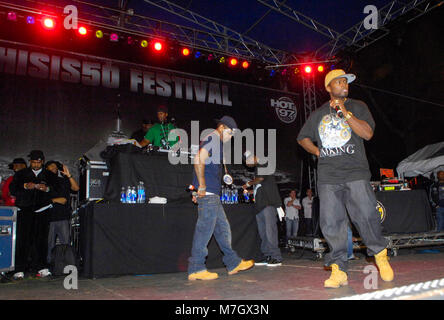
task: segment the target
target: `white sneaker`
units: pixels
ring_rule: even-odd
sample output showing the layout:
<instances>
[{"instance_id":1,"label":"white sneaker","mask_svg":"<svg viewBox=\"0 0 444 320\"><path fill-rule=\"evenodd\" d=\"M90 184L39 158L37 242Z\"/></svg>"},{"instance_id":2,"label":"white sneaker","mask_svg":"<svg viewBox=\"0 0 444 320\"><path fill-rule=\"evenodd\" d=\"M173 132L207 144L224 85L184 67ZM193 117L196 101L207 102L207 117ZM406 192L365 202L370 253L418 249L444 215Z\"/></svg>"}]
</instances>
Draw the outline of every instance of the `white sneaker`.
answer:
<instances>
[{"instance_id":1,"label":"white sneaker","mask_svg":"<svg viewBox=\"0 0 444 320\"><path fill-rule=\"evenodd\" d=\"M24 279L24 272L18 272L13 275L13 279L16 280Z\"/></svg>"},{"instance_id":2,"label":"white sneaker","mask_svg":"<svg viewBox=\"0 0 444 320\"><path fill-rule=\"evenodd\" d=\"M43 278L51 275L51 271L50 273L49 269L45 268L47 269L43 269L39 271L38 272L37 276Z\"/></svg>"}]
</instances>

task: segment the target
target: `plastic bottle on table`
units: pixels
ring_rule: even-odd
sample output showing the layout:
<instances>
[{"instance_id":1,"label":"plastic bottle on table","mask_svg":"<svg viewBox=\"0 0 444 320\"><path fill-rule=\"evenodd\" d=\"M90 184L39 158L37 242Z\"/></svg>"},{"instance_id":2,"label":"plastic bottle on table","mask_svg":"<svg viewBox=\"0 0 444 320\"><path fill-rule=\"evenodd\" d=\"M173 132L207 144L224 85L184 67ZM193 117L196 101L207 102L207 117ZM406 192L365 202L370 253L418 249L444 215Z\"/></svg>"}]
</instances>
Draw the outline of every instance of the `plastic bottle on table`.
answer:
<instances>
[{"instance_id":1,"label":"plastic bottle on table","mask_svg":"<svg viewBox=\"0 0 444 320\"><path fill-rule=\"evenodd\" d=\"M120 197L120 202L122 203L126 203L126 192L124 187L122 187Z\"/></svg>"}]
</instances>

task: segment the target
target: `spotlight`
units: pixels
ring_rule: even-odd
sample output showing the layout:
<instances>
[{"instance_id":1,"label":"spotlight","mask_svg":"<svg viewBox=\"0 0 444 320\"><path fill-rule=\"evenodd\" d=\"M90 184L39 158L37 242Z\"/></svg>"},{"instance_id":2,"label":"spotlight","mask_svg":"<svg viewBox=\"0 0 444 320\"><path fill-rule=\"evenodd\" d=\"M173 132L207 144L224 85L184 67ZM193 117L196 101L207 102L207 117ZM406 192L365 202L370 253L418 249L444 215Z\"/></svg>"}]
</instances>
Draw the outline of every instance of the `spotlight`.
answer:
<instances>
[{"instance_id":1,"label":"spotlight","mask_svg":"<svg viewBox=\"0 0 444 320\"><path fill-rule=\"evenodd\" d=\"M300 72L300 70L297 66L294 70L294 74L299 74Z\"/></svg>"},{"instance_id":2,"label":"spotlight","mask_svg":"<svg viewBox=\"0 0 444 320\"><path fill-rule=\"evenodd\" d=\"M190 50L187 48L183 48L182 51L182 55L184 56L188 56L190 54Z\"/></svg>"},{"instance_id":3,"label":"spotlight","mask_svg":"<svg viewBox=\"0 0 444 320\"><path fill-rule=\"evenodd\" d=\"M286 75L287 73L287 69L283 69L281 73L281 75Z\"/></svg>"},{"instance_id":4,"label":"spotlight","mask_svg":"<svg viewBox=\"0 0 444 320\"><path fill-rule=\"evenodd\" d=\"M51 30L54 29L55 25L55 23L54 19L50 18L44 18L43 20L43 24L44 28L49 29L47 30Z\"/></svg>"},{"instance_id":5,"label":"spotlight","mask_svg":"<svg viewBox=\"0 0 444 320\"><path fill-rule=\"evenodd\" d=\"M158 42L155 42L153 46L154 50L160 52L163 48L163 47L162 43L157 41Z\"/></svg>"},{"instance_id":6,"label":"spotlight","mask_svg":"<svg viewBox=\"0 0 444 320\"><path fill-rule=\"evenodd\" d=\"M142 46L140 47L146 48L148 45L148 41L146 40L142 40L140 44Z\"/></svg>"},{"instance_id":7,"label":"spotlight","mask_svg":"<svg viewBox=\"0 0 444 320\"><path fill-rule=\"evenodd\" d=\"M317 69L319 73L320 72L323 72L324 70L324 66L323 65L319 65Z\"/></svg>"},{"instance_id":8,"label":"spotlight","mask_svg":"<svg viewBox=\"0 0 444 320\"><path fill-rule=\"evenodd\" d=\"M214 55L210 53L207 58L208 61L212 61L214 59Z\"/></svg>"},{"instance_id":9,"label":"spotlight","mask_svg":"<svg viewBox=\"0 0 444 320\"><path fill-rule=\"evenodd\" d=\"M102 37L103 39L104 33L103 35L103 31L99 30L97 30L95 34L97 38L101 39Z\"/></svg>"},{"instance_id":10,"label":"spotlight","mask_svg":"<svg viewBox=\"0 0 444 320\"><path fill-rule=\"evenodd\" d=\"M219 63L225 63L226 60L225 57L221 57L219 60Z\"/></svg>"},{"instance_id":11,"label":"spotlight","mask_svg":"<svg viewBox=\"0 0 444 320\"><path fill-rule=\"evenodd\" d=\"M8 20L11 21L17 21L17 16L15 12L8 12L7 17Z\"/></svg>"},{"instance_id":12,"label":"spotlight","mask_svg":"<svg viewBox=\"0 0 444 320\"><path fill-rule=\"evenodd\" d=\"M304 69L305 73L309 74L310 73L312 72L312 67L310 66L306 66Z\"/></svg>"},{"instance_id":13,"label":"spotlight","mask_svg":"<svg viewBox=\"0 0 444 320\"><path fill-rule=\"evenodd\" d=\"M115 33L112 33L110 36L110 41L115 42L117 42L119 40L119 36Z\"/></svg>"},{"instance_id":14,"label":"spotlight","mask_svg":"<svg viewBox=\"0 0 444 320\"><path fill-rule=\"evenodd\" d=\"M242 66L245 70L246 69L249 67L249 62L248 61L244 61L242 64Z\"/></svg>"},{"instance_id":15,"label":"spotlight","mask_svg":"<svg viewBox=\"0 0 444 320\"><path fill-rule=\"evenodd\" d=\"M35 18L31 16L28 16L26 20L28 24L34 24L35 22Z\"/></svg>"},{"instance_id":16,"label":"spotlight","mask_svg":"<svg viewBox=\"0 0 444 320\"><path fill-rule=\"evenodd\" d=\"M83 36L85 36L87 34L87 30L86 28L82 26L83 27L79 27L78 29L78 33Z\"/></svg>"},{"instance_id":17,"label":"spotlight","mask_svg":"<svg viewBox=\"0 0 444 320\"><path fill-rule=\"evenodd\" d=\"M238 62L239 61L235 58L231 58L230 61L229 60L231 66L236 66Z\"/></svg>"},{"instance_id":18,"label":"spotlight","mask_svg":"<svg viewBox=\"0 0 444 320\"><path fill-rule=\"evenodd\" d=\"M128 45L130 45L134 44L134 39L130 36L128 36L127 41Z\"/></svg>"},{"instance_id":19,"label":"spotlight","mask_svg":"<svg viewBox=\"0 0 444 320\"><path fill-rule=\"evenodd\" d=\"M270 72L270 76L273 77L275 74L276 72L273 68Z\"/></svg>"},{"instance_id":20,"label":"spotlight","mask_svg":"<svg viewBox=\"0 0 444 320\"><path fill-rule=\"evenodd\" d=\"M201 52L197 51L195 54L195 58L197 59L201 57Z\"/></svg>"}]
</instances>

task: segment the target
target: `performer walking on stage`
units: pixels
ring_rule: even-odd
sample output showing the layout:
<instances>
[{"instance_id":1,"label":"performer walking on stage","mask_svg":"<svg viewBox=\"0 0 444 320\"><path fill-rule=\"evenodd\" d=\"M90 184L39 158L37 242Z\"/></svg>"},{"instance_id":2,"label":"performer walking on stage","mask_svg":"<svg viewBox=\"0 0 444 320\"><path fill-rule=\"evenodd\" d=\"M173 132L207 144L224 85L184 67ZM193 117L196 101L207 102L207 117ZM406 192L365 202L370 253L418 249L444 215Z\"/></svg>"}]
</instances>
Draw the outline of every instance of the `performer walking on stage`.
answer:
<instances>
[{"instance_id":1,"label":"performer walking on stage","mask_svg":"<svg viewBox=\"0 0 444 320\"><path fill-rule=\"evenodd\" d=\"M347 211L352 221L357 228L367 247L369 255L374 255L381 277L385 281L393 281L394 274L387 257L387 240L382 236L380 219L376 209L376 197L369 183L371 175L365 152L363 140L370 140L373 135L375 123L367 106L364 102L348 98L348 84L355 80L356 76L352 74L346 74L341 68L329 72L325 78L325 87L331 99L311 114L298 135L298 143L308 152L318 157L318 190L320 202L320 224L322 232L331 250L325 257L327 265L332 267L331 277L324 282L325 287L336 288L347 284L347 270L348 266L347 253Z\"/></svg>"},{"instance_id":2,"label":"performer walking on stage","mask_svg":"<svg viewBox=\"0 0 444 320\"><path fill-rule=\"evenodd\" d=\"M231 247L231 229L220 200L223 154L223 143L228 142L232 137L237 126L235 120L227 115L217 121L217 128L208 136L202 141L199 151L195 157L194 165L193 186L198 186L197 197L193 195L193 201L198 203L198 219L196 225L193 239L192 250L188 268L188 280L212 280L218 278L218 274L207 271L205 264L205 260L208 254L207 246L213 233L218 244L224 255L223 260L230 276L241 271L249 269L254 266L254 261L250 260L246 261L241 259Z\"/></svg>"}]
</instances>

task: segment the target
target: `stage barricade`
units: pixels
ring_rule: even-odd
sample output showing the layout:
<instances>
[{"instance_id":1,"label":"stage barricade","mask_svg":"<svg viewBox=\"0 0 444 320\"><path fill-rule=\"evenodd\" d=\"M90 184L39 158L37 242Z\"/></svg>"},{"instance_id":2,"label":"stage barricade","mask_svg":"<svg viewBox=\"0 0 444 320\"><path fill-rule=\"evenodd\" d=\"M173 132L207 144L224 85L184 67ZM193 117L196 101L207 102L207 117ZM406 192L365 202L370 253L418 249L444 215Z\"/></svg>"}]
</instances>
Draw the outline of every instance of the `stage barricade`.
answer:
<instances>
[{"instance_id":1,"label":"stage barricade","mask_svg":"<svg viewBox=\"0 0 444 320\"><path fill-rule=\"evenodd\" d=\"M197 216L197 206L189 202L166 204L102 204L90 203L80 210L80 251L83 262L83 275L90 278L113 275L163 273L183 272L187 270ZM237 205L223 205L232 230L232 248L243 258L256 260L261 258L260 247L260 240L257 229L256 214L253 205L245 204ZM210 242L208 248L207 268L223 268L222 254L213 236Z\"/></svg>"}]
</instances>

